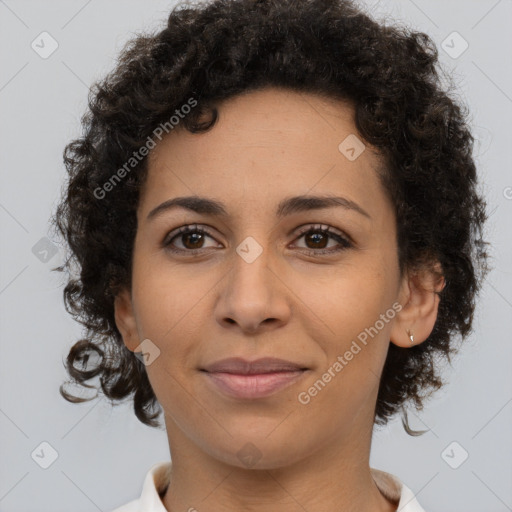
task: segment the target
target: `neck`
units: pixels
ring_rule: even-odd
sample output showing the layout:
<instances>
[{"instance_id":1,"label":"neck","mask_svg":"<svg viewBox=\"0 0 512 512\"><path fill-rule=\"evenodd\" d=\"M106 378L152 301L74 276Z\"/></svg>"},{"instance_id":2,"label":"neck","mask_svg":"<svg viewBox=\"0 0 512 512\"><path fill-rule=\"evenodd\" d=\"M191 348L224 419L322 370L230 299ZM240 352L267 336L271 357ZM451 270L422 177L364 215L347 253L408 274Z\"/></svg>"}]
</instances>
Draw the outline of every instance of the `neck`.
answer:
<instances>
[{"instance_id":1,"label":"neck","mask_svg":"<svg viewBox=\"0 0 512 512\"><path fill-rule=\"evenodd\" d=\"M395 512L398 507L382 495L372 477L369 462L372 428L368 429L365 435L352 429L352 434L341 440L331 440L308 456L295 463L267 469L248 469L228 464L204 452L183 433L172 420L166 418L172 462L170 483L162 500L167 512L189 511L214 512L229 512L240 510L251 512L265 512L278 506L281 512L327 511L348 512Z\"/></svg>"}]
</instances>

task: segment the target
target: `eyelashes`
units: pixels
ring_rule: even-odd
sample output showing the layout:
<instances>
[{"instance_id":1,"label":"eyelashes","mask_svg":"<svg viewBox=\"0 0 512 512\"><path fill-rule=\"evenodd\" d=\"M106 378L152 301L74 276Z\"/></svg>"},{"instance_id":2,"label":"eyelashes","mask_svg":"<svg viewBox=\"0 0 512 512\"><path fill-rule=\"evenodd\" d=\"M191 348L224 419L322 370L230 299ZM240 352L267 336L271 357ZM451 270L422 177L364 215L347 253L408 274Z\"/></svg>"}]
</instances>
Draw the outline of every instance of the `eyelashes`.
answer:
<instances>
[{"instance_id":1,"label":"eyelashes","mask_svg":"<svg viewBox=\"0 0 512 512\"><path fill-rule=\"evenodd\" d=\"M304 254L311 256L317 256L328 255L342 251L353 247L353 244L348 237L328 226L318 225L309 225L301 229L297 234L296 240L309 236L314 236L313 243L319 245L319 248L301 247L297 249ZM170 232L163 240L162 245L169 252L182 255L197 255L209 250L211 248L198 247L194 247L194 244L200 244L208 238L215 240L215 237L206 229L196 224L183 226ZM336 241L338 246L327 248L322 247L325 242L329 243L329 239ZM180 248L174 245L177 238L184 247ZM190 243L191 247L185 245Z\"/></svg>"},{"instance_id":2,"label":"eyelashes","mask_svg":"<svg viewBox=\"0 0 512 512\"><path fill-rule=\"evenodd\" d=\"M317 249L304 248L303 250L307 255L324 254L329 254L336 253L349 248L353 247L353 245L348 238L334 230L329 226L324 227L321 225L316 225L303 228L298 232L296 240L304 237L308 235L318 234L322 235L320 241L330 238L336 241L340 246L328 249L321 248Z\"/></svg>"}]
</instances>

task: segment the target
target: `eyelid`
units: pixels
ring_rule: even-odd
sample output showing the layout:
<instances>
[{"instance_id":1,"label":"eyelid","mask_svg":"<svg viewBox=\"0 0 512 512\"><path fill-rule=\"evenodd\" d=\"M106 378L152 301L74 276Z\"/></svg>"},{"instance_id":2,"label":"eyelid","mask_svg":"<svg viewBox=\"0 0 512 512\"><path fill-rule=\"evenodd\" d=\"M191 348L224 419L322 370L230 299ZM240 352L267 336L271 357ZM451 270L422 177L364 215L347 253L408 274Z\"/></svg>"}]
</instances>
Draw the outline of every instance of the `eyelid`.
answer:
<instances>
[{"instance_id":1,"label":"eyelid","mask_svg":"<svg viewBox=\"0 0 512 512\"><path fill-rule=\"evenodd\" d=\"M201 232L215 240L215 236L211 233L210 229L214 229L207 225L194 223L180 226L168 232L165 236L162 242L162 245L165 246L169 244L171 240L182 234L190 232Z\"/></svg>"},{"instance_id":2,"label":"eyelid","mask_svg":"<svg viewBox=\"0 0 512 512\"><path fill-rule=\"evenodd\" d=\"M333 227L326 224L318 223L308 223L295 228L299 230L296 237L298 237L310 231L318 230L322 231L326 231L330 234L334 234L346 239L353 245L355 245L355 242L350 235L345 232Z\"/></svg>"}]
</instances>

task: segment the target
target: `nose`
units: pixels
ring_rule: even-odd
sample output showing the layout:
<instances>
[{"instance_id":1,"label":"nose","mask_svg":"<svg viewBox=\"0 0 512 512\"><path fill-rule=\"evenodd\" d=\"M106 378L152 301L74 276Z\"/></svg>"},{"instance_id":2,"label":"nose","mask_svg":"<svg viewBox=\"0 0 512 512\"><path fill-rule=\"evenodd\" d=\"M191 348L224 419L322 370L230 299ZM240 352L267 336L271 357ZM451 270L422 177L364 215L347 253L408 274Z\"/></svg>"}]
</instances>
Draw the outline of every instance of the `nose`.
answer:
<instances>
[{"instance_id":1,"label":"nose","mask_svg":"<svg viewBox=\"0 0 512 512\"><path fill-rule=\"evenodd\" d=\"M281 327L289 321L291 311L288 288L283 281L276 266L271 261L268 249L263 249L262 253L252 261L241 257L238 253L234 255L234 262L231 270L221 283L220 294L216 307L215 315L218 323L224 328L239 329L245 334L253 334L274 329Z\"/></svg>"}]
</instances>

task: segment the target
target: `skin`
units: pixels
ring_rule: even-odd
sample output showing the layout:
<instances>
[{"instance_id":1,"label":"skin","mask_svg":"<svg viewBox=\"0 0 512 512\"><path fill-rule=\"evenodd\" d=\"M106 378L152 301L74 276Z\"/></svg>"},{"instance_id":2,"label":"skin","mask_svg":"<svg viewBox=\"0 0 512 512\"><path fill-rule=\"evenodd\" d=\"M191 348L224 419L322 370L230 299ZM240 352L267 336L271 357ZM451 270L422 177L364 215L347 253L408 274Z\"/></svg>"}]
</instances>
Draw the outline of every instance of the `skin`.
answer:
<instances>
[{"instance_id":1,"label":"skin","mask_svg":"<svg viewBox=\"0 0 512 512\"><path fill-rule=\"evenodd\" d=\"M395 511L398 506L382 496L370 474L369 459L378 383L390 343L410 348L409 329L414 335L414 344L422 343L432 331L437 315L440 284L430 272L399 274L394 209L376 174L379 158L369 145L354 162L347 159L337 147L349 134L357 134L350 103L270 87L226 100L219 105L219 121L208 133L194 134L178 129L165 137L149 155L148 175L137 210L138 226L134 249L132 291L125 290L115 298L116 322L127 348L136 352L143 339L150 339L161 352L147 368L150 382L163 408L172 460L171 482L162 502L168 511L266 511L279 507L280 512L327 511ZM239 400L227 397L211 386L200 367L234 355L251 360L268 355L300 363L310 369L289 387L261 400ZM308 404L299 403L298 394L309 389L365 329L371 326L397 302L402 308L367 344ZM370 218L354 210L337 207L301 212L280 219L274 214L278 203L285 198L306 194L343 196L358 204ZM170 198L193 195L206 196L222 202L230 216L221 218L177 208L148 220L148 212ZM347 249L329 235L322 246L313 235L299 235L298 227L319 225L350 236L354 243ZM192 224L207 229L211 234L199 240L184 234L173 239L173 246L184 253L172 254L161 242L179 227ZM247 237L255 238L263 252L250 264L235 251ZM236 454L249 443L255 446L257 463L250 467ZM322 256L322 249L339 248L343 250ZM197 248L200 256L189 255Z\"/></svg>"}]
</instances>

